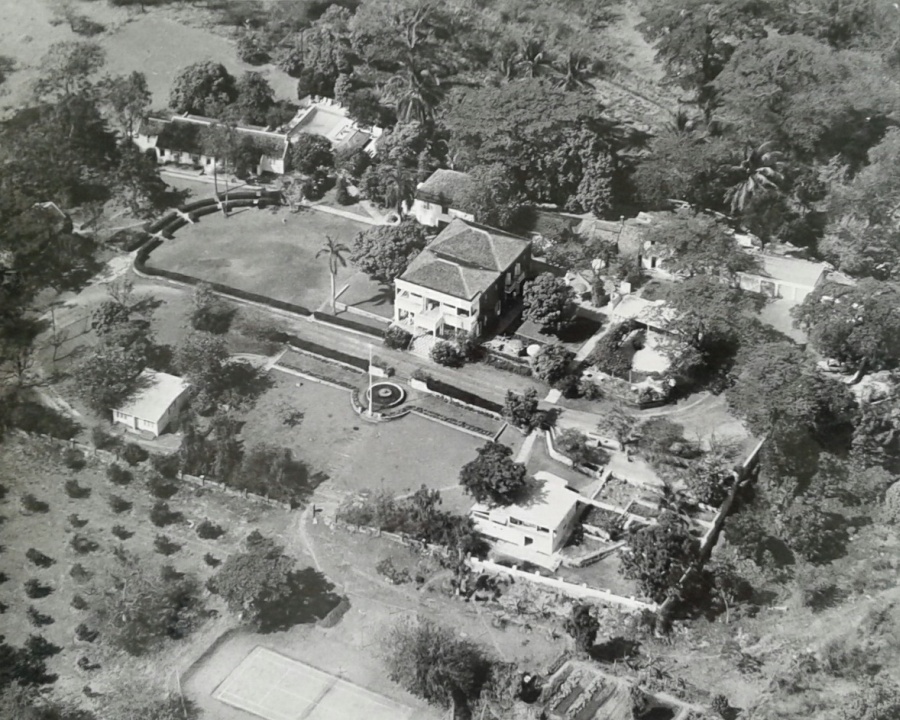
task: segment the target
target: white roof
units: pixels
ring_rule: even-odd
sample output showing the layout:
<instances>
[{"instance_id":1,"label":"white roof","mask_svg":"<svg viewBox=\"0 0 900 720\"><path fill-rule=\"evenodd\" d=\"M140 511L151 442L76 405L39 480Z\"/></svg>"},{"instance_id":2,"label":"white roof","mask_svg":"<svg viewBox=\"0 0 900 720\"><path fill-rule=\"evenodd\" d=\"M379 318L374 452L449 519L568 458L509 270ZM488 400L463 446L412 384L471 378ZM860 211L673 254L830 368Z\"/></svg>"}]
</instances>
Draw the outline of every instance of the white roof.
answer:
<instances>
[{"instance_id":1,"label":"white roof","mask_svg":"<svg viewBox=\"0 0 900 720\"><path fill-rule=\"evenodd\" d=\"M545 471L535 473L534 478L542 484L534 492L531 498L509 506L491 508L477 503L472 509L487 513L492 521L505 525L510 517L525 523L555 530L563 523L581 496L576 492L568 488L564 479Z\"/></svg>"},{"instance_id":2,"label":"white roof","mask_svg":"<svg viewBox=\"0 0 900 720\"><path fill-rule=\"evenodd\" d=\"M828 264L808 261L804 259L760 253L755 256L760 259L761 270L743 273L747 275L773 279L811 289L815 287L821 277L832 267Z\"/></svg>"},{"instance_id":3,"label":"white roof","mask_svg":"<svg viewBox=\"0 0 900 720\"><path fill-rule=\"evenodd\" d=\"M158 422L169 408L190 386L188 382L177 376L151 370L144 370L139 377L141 388L133 398L117 409L119 412L151 422Z\"/></svg>"}]
</instances>

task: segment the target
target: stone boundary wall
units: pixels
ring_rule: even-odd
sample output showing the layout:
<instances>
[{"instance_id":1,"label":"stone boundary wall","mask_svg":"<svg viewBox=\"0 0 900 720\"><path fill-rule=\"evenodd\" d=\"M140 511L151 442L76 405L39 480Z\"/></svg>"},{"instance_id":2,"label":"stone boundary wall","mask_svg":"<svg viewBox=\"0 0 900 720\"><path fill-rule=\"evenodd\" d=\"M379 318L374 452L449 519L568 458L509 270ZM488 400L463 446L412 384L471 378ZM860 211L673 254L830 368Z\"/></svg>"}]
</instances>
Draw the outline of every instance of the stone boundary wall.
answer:
<instances>
[{"instance_id":1,"label":"stone boundary wall","mask_svg":"<svg viewBox=\"0 0 900 720\"><path fill-rule=\"evenodd\" d=\"M655 603L643 601L636 598L617 595L610 591L577 584L542 575L500 565L488 560L479 560L471 557L468 562L472 569L495 574L505 574L511 577L536 584L574 599L591 600L619 606L635 611L648 610L654 612L659 608Z\"/></svg>"}]
</instances>

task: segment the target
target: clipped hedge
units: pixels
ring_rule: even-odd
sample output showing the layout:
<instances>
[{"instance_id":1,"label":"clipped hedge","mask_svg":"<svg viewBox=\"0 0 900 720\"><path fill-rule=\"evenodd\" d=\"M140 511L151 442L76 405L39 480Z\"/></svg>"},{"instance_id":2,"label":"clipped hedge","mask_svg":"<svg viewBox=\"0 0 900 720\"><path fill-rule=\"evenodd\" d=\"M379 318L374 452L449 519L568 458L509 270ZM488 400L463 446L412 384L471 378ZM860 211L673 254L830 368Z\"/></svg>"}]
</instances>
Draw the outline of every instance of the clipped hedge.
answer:
<instances>
[{"instance_id":1,"label":"clipped hedge","mask_svg":"<svg viewBox=\"0 0 900 720\"><path fill-rule=\"evenodd\" d=\"M428 388L430 390L483 410L493 413L501 414L504 406L467 391L429 376L425 381Z\"/></svg>"},{"instance_id":2,"label":"clipped hedge","mask_svg":"<svg viewBox=\"0 0 900 720\"><path fill-rule=\"evenodd\" d=\"M386 332L379 328L375 328L366 324L345 318L317 311L313 311L312 316L317 320L331 324L347 328L379 338L383 338Z\"/></svg>"},{"instance_id":3,"label":"clipped hedge","mask_svg":"<svg viewBox=\"0 0 900 720\"><path fill-rule=\"evenodd\" d=\"M168 225L170 222L179 217L175 211L170 211L150 224L147 229L149 233L154 233L158 232Z\"/></svg>"}]
</instances>

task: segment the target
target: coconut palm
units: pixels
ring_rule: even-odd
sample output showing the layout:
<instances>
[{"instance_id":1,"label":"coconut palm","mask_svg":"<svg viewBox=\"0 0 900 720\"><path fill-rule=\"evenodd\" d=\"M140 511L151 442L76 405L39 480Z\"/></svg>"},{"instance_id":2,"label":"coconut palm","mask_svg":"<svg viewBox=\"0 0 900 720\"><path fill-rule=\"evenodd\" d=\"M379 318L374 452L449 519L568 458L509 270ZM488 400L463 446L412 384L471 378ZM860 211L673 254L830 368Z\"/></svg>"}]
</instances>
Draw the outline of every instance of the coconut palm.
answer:
<instances>
[{"instance_id":1,"label":"coconut palm","mask_svg":"<svg viewBox=\"0 0 900 720\"><path fill-rule=\"evenodd\" d=\"M329 267L331 283L331 298L332 312L336 314L336 290L335 286L336 274L340 267L347 267L347 261L344 254L350 254L350 249L345 245L334 240L330 235L326 235L324 244L316 254L316 258L327 255Z\"/></svg>"},{"instance_id":2,"label":"coconut palm","mask_svg":"<svg viewBox=\"0 0 900 720\"><path fill-rule=\"evenodd\" d=\"M557 88L569 91L592 86L589 78L592 62L586 55L571 50L560 64L558 70L558 77L554 83Z\"/></svg>"},{"instance_id":3,"label":"coconut palm","mask_svg":"<svg viewBox=\"0 0 900 720\"><path fill-rule=\"evenodd\" d=\"M534 78L551 74L554 72L550 54L544 46L542 41L536 38L531 38L522 41L518 54L518 63L526 77Z\"/></svg>"},{"instance_id":4,"label":"coconut palm","mask_svg":"<svg viewBox=\"0 0 900 720\"><path fill-rule=\"evenodd\" d=\"M383 176L384 199L386 205L396 207L398 214L402 216L405 211L405 207L411 204L415 193L417 181L415 169L408 167L398 157L390 165L386 165L382 168Z\"/></svg>"},{"instance_id":5,"label":"coconut palm","mask_svg":"<svg viewBox=\"0 0 900 720\"><path fill-rule=\"evenodd\" d=\"M782 155L779 151L772 149L773 142L767 141L755 148L748 146L739 165L731 165L730 169L739 179L737 183L729 189L726 199L730 200L731 209L734 214L742 211L755 192L759 190L777 190L784 177L780 170L783 168Z\"/></svg>"},{"instance_id":6,"label":"coconut palm","mask_svg":"<svg viewBox=\"0 0 900 720\"><path fill-rule=\"evenodd\" d=\"M444 91L440 84L440 79L428 70L418 70L411 65L407 65L404 69L390 79L385 86L385 95L395 104L398 120L405 122L419 122L424 123L432 119L435 109L443 97Z\"/></svg>"}]
</instances>

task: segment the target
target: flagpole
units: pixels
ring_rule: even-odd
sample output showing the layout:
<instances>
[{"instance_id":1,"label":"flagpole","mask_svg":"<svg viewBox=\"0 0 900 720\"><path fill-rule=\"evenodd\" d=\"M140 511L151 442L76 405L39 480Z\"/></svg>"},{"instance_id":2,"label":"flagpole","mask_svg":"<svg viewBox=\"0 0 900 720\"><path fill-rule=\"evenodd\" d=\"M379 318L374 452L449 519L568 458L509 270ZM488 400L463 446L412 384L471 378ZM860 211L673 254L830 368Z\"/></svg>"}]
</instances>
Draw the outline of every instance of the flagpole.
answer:
<instances>
[{"instance_id":1,"label":"flagpole","mask_svg":"<svg viewBox=\"0 0 900 720\"><path fill-rule=\"evenodd\" d=\"M373 417L373 404L372 381L372 346L373 345L369 344L369 360L368 373L369 387L368 391L369 407L369 418Z\"/></svg>"}]
</instances>

